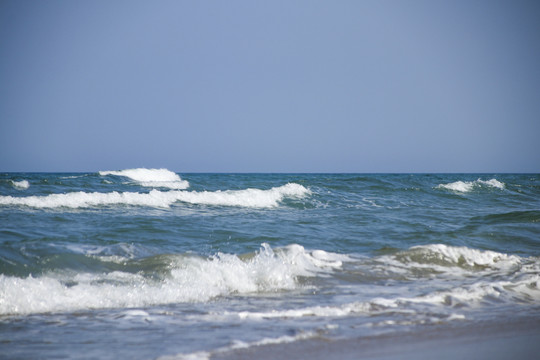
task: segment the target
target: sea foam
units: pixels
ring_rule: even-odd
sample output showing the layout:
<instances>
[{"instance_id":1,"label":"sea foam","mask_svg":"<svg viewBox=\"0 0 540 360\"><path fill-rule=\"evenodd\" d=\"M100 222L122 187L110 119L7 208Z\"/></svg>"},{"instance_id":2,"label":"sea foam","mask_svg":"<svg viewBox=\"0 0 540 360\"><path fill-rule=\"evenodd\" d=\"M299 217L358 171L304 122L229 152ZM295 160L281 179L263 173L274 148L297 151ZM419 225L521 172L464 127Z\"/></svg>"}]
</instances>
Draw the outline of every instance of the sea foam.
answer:
<instances>
[{"instance_id":1,"label":"sea foam","mask_svg":"<svg viewBox=\"0 0 540 360\"><path fill-rule=\"evenodd\" d=\"M469 192L476 188L488 187L489 188L494 188L502 190L505 188L505 184L495 179L485 180L478 179L475 181L458 181L446 184L439 184L436 188L449 190L457 192Z\"/></svg>"},{"instance_id":2,"label":"sea foam","mask_svg":"<svg viewBox=\"0 0 540 360\"><path fill-rule=\"evenodd\" d=\"M124 205L131 206L142 206L168 208L174 203L179 202L202 205L231 206L258 208L268 208L277 207L285 198L300 198L310 194L310 191L301 185L293 183L265 190L255 189L216 191L212 192L206 191L199 192L193 191L161 191L154 189L147 193L129 192L111 192L107 193L95 192L74 192L62 194L53 194L42 196L17 197L11 196L0 196L0 205L8 205L27 206L37 208L90 208L100 206Z\"/></svg>"},{"instance_id":3,"label":"sea foam","mask_svg":"<svg viewBox=\"0 0 540 360\"><path fill-rule=\"evenodd\" d=\"M159 357L157 360L210 360L214 355L224 354L240 349L246 349L259 346L268 345L284 344L319 337L323 331L310 331L306 332L300 332L294 335L286 335L274 338L264 338L260 340L251 342L238 341L234 341L231 345L218 348L211 351L200 351L186 354L182 353L174 355L168 355ZM330 328L333 326L329 326L326 328Z\"/></svg>"},{"instance_id":4,"label":"sea foam","mask_svg":"<svg viewBox=\"0 0 540 360\"><path fill-rule=\"evenodd\" d=\"M173 189L187 189L189 186L189 182L181 179L177 174L167 169L157 169L137 168L135 169L129 169L117 171L101 171L98 173L102 176L112 175L130 178L145 187L161 187Z\"/></svg>"},{"instance_id":5,"label":"sea foam","mask_svg":"<svg viewBox=\"0 0 540 360\"><path fill-rule=\"evenodd\" d=\"M430 276L432 291L407 294L408 290L400 291L398 283L394 286L398 291L382 291L374 297L365 300L325 306L313 306L267 311L255 311L225 312L224 316L236 316L242 319L260 319L316 317L343 317L353 315L375 315L390 312L402 311L410 315L426 310L417 306L435 306L438 310L433 309L433 313L444 315L446 320L460 320L466 317L462 314L458 314L453 310L465 307L476 306L492 299L496 299L500 302L514 303L518 299L523 303L535 303L540 301L540 262L538 258L525 258L492 251L450 246L439 244L430 245L416 246L393 255L385 255L374 258L375 262L382 264L380 271L384 272L387 279L392 278L392 271L404 275L411 280L420 281L425 276ZM364 258L358 259L348 257L345 261L350 262L359 261L370 270L379 271L373 261ZM370 291L359 290L367 297ZM416 321L425 321L419 317ZM422 272L429 269L434 271Z\"/></svg>"},{"instance_id":6,"label":"sea foam","mask_svg":"<svg viewBox=\"0 0 540 360\"><path fill-rule=\"evenodd\" d=\"M431 278L462 279L463 277L492 276L502 275L510 272L519 271L528 261L516 255L512 255L486 250L481 250L464 247L450 246L442 244L431 244L411 247L407 250L401 251L391 255L384 255L374 259L371 270L391 277L416 279L420 277Z\"/></svg>"},{"instance_id":7,"label":"sea foam","mask_svg":"<svg viewBox=\"0 0 540 360\"><path fill-rule=\"evenodd\" d=\"M299 276L315 276L341 267L340 255L320 251L312 252L305 250L301 245L291 245L274 251L268 244L262 244L261 249L249 259L242 259L236 255L219 253L209 258L183 255L169 256L166 260L170 273L159 280L141 273L114 271L106 273L74 273L57 270L39 277L30 276L22 278L0 275L0 315L71 311L86 309L109 308L130 308L182 302L204 302L216 297L235 294L264 293L295 289L301 286L297 280Z\"/></svg>"}]
</instances>

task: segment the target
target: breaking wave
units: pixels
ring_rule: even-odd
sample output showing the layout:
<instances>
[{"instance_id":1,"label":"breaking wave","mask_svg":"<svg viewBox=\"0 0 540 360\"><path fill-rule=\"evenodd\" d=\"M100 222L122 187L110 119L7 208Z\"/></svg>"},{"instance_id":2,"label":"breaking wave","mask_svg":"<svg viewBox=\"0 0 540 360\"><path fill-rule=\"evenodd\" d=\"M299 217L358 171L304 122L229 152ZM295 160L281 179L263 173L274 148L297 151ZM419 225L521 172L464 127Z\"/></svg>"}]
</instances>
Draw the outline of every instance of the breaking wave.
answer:
<instances>
[{"instance_id":1,"label":"breaking wave","mask_svg":"<svg viewBox=\"0 0 540 360\"><path fill-rule=\"evenodd\" d=\"M436 188L449 190L457 192L469 192L477 188L487 187L488 188L495 188L501 190L505 189L505 184L495 179L491 179L486 181L479 179L475 181L458 181L446 184L439 184Z\"/></svg>"},{"instance_id":2,"label":"breaking wave","mask_svg":"<svg viewBox=\"0 0 540 360\"><path fill-rule=\"evenodd\" d=\"M363 267L366 272L383 273L381 280L392 281L394 291L358 290L368 299L340 304L324 305L265 311L256 311L226 312L223 316L233 316L245 319L299 318L306 317L344 317L352 315L379 315L400 312L408 316L417 316L428 306L433 308L430 314L439 314L433 319L418 317L406 321L444 321L465 319L465 314L454 311L484 304L493 300L512 304L517 300L522 303L538 303L540 299L540 258L523 258L516 255L438 244L418 246L390 255L379 256L372 259L355 259L351 257L345 260L349 265L344 265L343 271L350 270L350 265ZM426 283L430 291L409 293L410 281ZM355 281L362 287L363 281L358 272ZM399 280L406 280L404 285L399 285ZM426 278L430 280L430 286L426 282Z\"/></svg>"},{"instance_id":3,"label":"breaking wave","mask_svg":"<svg viewBox=\"0 0 540 360\"><path fill-rule=\"evenodd\" d=\"M400 252L390 257L403 264L436 268L438 270L456 267L469 270L494 269L509 269L521 263L521 257L514 255L509 255L492 251L472 249L465 247L448 246L443 244L432 244L430 245L414 246L408 250Z\"/></svg>"},{"instance_id":4,"label":"breaking wave","mask_svg":"<svg viewBox=\"0 0 540 360\"><path fill-rule=\"evenodd\" d=\"M15 181L11 181L14 188L21 190L25 190L29 188L30 186L29 182L27 180Z\"/></svg>"},{"instance_id":5,"label":"breaking wave","mask_svg":"<svg viewBox=\"0 0 540 360\"><path fill-rule=\"evenodd\" d=\"M255 189L216 191L204 191L200 192L194 191L161 191L154 189L148 193L128 192L111 192L107 193L93 192L74 192L62 194L53 194L42 196L17 197L11 196L0 196L0 205L7 205L26 206L36 208L86 208L117 205L142 206L166 208L177 202L204 205L248 207L253 208L269 208L276 207L286 198L300 198L310 194L310 191L301 185L290 183L279 187L275 187L267 190Z\"/></svg>"},{"instance_id":6,"label":"breaking wave","mask_svg":"<svg viewBox=\"0 0 540 360\"><path fill-rule=\"evenodd\" d=\"M74 273L68 270L55 269L39 277L30 276L23 278L0 275L0 315L71 311L84 309L137 307L184 302L204 302L216 297L235 294L264 293L295 289L302 286L297 279L302 276L315 276L341 267L343 256L319 250L315 251L308 251L296 244L274 250L267 244L262 244L260 251L245 257L220 253L208 258L192 255L162 255L144 260L138 260L112 271L104 273ZM151 271L144 267L145 262L153 264ZM132 267L138 267L138 271L133 271ZM109 256L103 261L111 261Z\"/></svg>"},{"instance_id":7,"label":"breaking wave","mask_svg":"<svg viewBox=\"0 0 540 360\"><path fill-rule=\"evenodd\" d=\"M167 169L157 169L137 168L135 169L129 169L117 171L101 171L98 173L102 176L107 176L109 175L125 177L129 178L146 187L160 187L180 190L181 189L187 189L189 186L189 182L180 178L177 174Z\"/></svg>"}]
</instances>

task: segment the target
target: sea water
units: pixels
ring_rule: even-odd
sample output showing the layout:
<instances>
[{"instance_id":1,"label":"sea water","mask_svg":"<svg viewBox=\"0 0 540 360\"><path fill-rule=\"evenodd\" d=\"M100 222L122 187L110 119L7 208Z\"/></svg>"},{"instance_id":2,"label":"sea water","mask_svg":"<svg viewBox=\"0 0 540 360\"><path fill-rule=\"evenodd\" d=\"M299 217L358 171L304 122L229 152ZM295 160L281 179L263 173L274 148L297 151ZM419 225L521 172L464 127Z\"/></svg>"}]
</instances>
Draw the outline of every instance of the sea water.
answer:
<instances>
[{"instance_id":1,"label":"sea water","mask_svg":"<svg viewBox=\"0 0 540 360\"><path fill-rule=\"evenodd\" d=\"M500 324L522 318L540 320L540 174L178 174L166 169L130 169L89 173L0 173L0 358L203 359L237 349L310 340L357 339L395 333L409 334L456 325L466 328L484 322Z\"/></svg>"}]
</instances>

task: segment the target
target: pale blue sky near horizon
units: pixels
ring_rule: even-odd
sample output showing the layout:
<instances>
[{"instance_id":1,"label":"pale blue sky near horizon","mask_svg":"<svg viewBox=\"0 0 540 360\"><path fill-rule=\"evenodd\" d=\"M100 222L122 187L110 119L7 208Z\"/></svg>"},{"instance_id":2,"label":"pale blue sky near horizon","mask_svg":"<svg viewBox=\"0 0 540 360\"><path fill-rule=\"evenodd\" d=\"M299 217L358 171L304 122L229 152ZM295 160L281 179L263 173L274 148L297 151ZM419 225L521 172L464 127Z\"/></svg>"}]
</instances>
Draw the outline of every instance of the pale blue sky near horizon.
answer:
<instances>
[{"instance_id":1,"label":"pale blue sky near horizon","mask_svg":"<svg viewBox=\"0 0 540 360\"><path fill-rule=\"evenodd\" d=\"M164 168L181 172L540 172L540 1L448 1L428 0L394 1L135 1L79 1L75 0L25 1L0 0L0 171L92 171L137 168Z\"/></svg>"}]
</instances>

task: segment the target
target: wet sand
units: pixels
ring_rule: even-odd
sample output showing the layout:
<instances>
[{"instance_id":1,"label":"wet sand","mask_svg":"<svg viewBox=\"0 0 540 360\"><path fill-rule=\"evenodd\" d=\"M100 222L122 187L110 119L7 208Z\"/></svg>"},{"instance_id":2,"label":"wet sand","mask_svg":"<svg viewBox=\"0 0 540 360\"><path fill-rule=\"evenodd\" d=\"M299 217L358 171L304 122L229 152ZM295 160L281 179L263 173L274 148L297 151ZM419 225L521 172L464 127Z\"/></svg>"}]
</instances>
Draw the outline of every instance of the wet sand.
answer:
<instances>
[{"instance_id":1,"label":"wet sand","mask_svg":"<svg viewBox=\"0 0 540 360\"><path fill-rule=\"evenodd\" d=\"M535 359L540 353L540 319L526 319L502 323L486 323L471 325L445 325L429 327L419 332L409 333L398 333L354 339L335 340L327 339L313 339L283 344L259 346L216 354L210 359L256 359L260 360L271 359L303 359L307 360L332 359L356 359L401 360L406 359L423 360L434 359L441 360L460 359L488 359L492 360L513 359Z\"/></svg>"}]
</instances>

